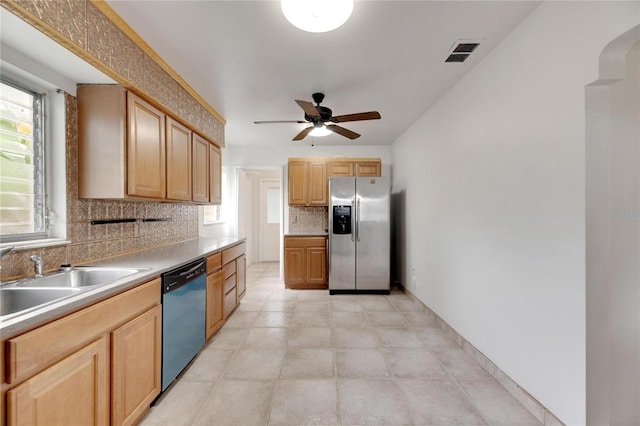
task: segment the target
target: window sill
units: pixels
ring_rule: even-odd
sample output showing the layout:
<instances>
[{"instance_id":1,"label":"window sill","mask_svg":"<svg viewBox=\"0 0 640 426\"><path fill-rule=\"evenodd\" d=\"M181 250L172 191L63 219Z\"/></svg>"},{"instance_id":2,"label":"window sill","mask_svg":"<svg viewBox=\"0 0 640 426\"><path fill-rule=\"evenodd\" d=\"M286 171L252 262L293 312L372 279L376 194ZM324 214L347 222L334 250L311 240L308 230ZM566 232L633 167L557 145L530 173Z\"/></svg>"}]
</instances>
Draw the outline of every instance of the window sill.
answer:
<instances>
[{"instance_id":1,"label":"window sill","mask_svg":"<svg viewBox=\"0 0 640 426\"><path fill-rule=\"evenodd\" d=\"M0 248L14 247L13 248L14 251L26 250L67 245L71 243L71 241L63 238L50 238L46 239L34 240L29 241L25 241L7 242L0 244Z\"/></svg>"},{"instance_id":2,"label":"window sill","mask_svg":"<svg viewBox=\"0 0 640 426\"><path fill-rule=\"evenodd\" d=\"M203 223L203 226L207 226L218 225L222 225L226 224L226 222L222 222L223 221L219 222L215 222Z\"/></svg>"}]
</instances>

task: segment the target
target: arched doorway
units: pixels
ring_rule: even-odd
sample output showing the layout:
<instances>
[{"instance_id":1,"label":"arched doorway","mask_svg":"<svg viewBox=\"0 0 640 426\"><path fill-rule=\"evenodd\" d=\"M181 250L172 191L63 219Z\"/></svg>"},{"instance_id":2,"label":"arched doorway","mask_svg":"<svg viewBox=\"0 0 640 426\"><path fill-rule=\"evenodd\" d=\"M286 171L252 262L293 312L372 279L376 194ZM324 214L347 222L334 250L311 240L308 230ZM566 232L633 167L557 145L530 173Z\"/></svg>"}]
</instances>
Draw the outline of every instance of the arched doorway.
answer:
<instances>
[{"instance_id":1,"label":"arched doorway","mask_svg":"<svg viewBox=\"0 0 640 426\"><path fill-rule=\"evenodd\" d=\"M586 326L586 347L587 423L591 425L628 425L640 423L640 25L610 42L600 56L600 79L586 88Z\"/></svg>"}]
</instances>

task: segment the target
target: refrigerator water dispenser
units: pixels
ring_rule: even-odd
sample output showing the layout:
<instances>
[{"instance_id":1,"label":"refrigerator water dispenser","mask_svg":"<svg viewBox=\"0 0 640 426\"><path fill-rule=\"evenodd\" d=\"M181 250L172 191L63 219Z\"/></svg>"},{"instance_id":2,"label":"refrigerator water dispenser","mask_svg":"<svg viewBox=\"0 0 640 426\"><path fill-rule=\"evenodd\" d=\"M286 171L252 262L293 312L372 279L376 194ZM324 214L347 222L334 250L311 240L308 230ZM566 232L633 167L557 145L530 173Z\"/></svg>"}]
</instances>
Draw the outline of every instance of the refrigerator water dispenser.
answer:
<instances>
[{"instance_id":1,"label":"refrigerator water dispenser","mask_svg":"<svg viewBox=\"0 0 640 426\"><path fill-rule=\"evenodd\" d=\"M337 206L333 206L333 234L342 235L351 234L351 206L335 205Z\"/></svg>"}]
</instances>

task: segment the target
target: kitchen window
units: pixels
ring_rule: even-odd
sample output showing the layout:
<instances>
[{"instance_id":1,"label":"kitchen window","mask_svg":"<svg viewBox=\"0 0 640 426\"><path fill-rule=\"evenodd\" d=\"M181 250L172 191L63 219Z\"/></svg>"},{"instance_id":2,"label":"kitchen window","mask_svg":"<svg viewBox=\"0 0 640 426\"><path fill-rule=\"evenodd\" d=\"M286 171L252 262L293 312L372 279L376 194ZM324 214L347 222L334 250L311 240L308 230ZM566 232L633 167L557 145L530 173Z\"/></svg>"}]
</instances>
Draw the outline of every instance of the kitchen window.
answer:
<instances>
[{"instance_id":1,"label":"kitchen window","mask_svg":"<svg viewBox=\"0 0 640 426\"><path fill-rule=\"evenodd\" d=\"M45 97L41 94L3 78L0 82L0 230L3 242L42 239L48 236L47 228L45 166Z\"/></svg>"}]
</instances>

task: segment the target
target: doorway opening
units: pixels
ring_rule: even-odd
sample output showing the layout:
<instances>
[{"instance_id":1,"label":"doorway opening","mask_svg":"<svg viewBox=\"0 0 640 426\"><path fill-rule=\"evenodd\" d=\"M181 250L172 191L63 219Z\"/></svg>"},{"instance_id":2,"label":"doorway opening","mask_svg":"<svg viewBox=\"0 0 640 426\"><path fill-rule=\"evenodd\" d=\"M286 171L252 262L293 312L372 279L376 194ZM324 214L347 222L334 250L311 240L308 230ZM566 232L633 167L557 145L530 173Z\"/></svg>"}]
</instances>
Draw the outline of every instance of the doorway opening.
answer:
<instances>
[{"instance_id":1,"label":"doorway opening","mask_svg":"<svg viewBox=\"0 0 640 426\"><path fill-rule=\"evenodd\" d=\"M283 221L282 196L282 168L255 168L245 167L237 169L238 207L238 235L247 239L247 264L262 263L273 263L280 262L282 249Z\"/></svg>"}]
</instances>

